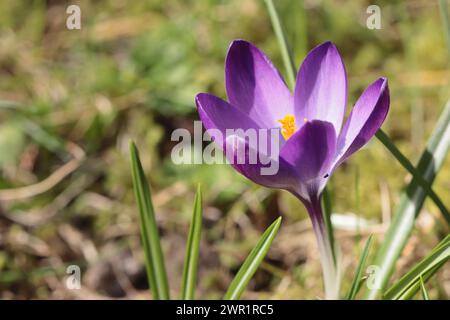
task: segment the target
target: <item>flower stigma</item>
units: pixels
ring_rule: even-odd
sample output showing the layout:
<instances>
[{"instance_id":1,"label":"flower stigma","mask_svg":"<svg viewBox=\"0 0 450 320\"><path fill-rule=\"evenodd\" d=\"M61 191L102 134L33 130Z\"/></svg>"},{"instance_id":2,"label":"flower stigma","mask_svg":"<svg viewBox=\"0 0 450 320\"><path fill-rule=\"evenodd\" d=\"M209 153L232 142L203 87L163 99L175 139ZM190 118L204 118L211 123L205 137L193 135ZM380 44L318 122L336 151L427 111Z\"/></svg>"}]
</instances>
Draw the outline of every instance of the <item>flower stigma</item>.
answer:
<instances>
[{"instance_id":1,"label":"flower stigma","mask_svg":"<svg viewBox=\"0 0 450 320\"><path fill-rule=\"evenodd\" d=\"M281 123L281 128L282 128L281 132L283 136L286 140L290 138L295 132L296 131L295 120L295 116L290 114L288 114L282 119L277 121Z\"/></svg>"}]
</instances>

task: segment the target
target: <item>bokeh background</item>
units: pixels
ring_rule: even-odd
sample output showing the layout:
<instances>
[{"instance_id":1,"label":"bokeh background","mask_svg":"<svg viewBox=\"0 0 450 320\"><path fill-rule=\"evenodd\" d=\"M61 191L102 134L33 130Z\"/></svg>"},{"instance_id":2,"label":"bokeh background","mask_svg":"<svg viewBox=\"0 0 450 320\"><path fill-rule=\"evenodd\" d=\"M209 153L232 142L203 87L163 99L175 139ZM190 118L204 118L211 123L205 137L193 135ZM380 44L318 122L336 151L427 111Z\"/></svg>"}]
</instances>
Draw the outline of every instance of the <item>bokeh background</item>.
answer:
<instances>
[{"instance_id":1,"label":"bokeh background","mask_svg":"<svg viewBox=\"0 0 450 320\"><path fill-rule=\"evenodd\" d=\"M205 299L220 298L242 262L264 229L280 214L284 217L283 224L265 261L250 284L243 298L262 299L315 299L323 296L320 264L314 237L306 211L290 194L257 186L243 178L226 165L174 165L170 159L172 131L177 128L192 129L197 116L193 99L198 92L209 92L225 98L223 64L229 43L236 38L249 40L265 51L284 74L279 48L262 0L252 0L55 1L0 1L0 299L149 298L139 234L138 215L132 188L128 144L132 138L139 147L145 171L151 185L173 297L179 289L187 234L197 182L201 183L204 191L204 212L198 297ZM326 40L334 41L343 56L349 77L349 109L366 86L380 76L388 76L391 92L391 110L384 128L400 149L415 163L449 95L449 55L437 1L379 1L279 0L274 2L279 9L298 67L308 50ZM411 178L378 140L374 139L337 171L332 178L331 188L338 238L343 255L344 291L348 286L368 234L375 234L375 248L379 245L403 187ZM398 262L395 277L399 276L428 252L449 230L433 203L427 200L412 236ZM450 292L450 269L445 267L426 285L432 298L447 299ZM445 204L450 207L450 163L448 158L433 186ZM78 264L82 271L82 289L73 291L66 288L66 266ZM82 30L67 30L66 25L66 7L75 3L81 7ZM366 9L371 3L381 7L382 26L381 30L368 30Z\"/></svg>"}]
</instances>

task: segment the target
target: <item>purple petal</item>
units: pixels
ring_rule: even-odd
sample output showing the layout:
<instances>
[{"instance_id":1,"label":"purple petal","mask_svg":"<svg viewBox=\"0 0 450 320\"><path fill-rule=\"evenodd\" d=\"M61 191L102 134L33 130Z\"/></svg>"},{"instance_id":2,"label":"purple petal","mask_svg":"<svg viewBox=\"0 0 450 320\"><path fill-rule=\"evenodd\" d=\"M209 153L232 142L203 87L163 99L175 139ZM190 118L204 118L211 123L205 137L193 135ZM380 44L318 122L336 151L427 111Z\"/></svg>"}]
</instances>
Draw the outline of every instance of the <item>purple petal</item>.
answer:
<instances>
[{"instance_id":1,"label":"purple petal","mask_svg":"<svg viewBox=\"0 0 450 320\"><path fill-rule=\"evenodd\" d=\"M235 106L262 126L267 128L280 127L278 120L283 119L286 114L293 114L293 105L292 96L281 76L266 55L255 46L248 42L241 40L235 40L230 46L226 59L225 72L226 90L230 103Z\"/></svg>"},{"instance_id":2,"label":"purple petal","mask_svg":"<svg viewBox=\"0 0 450 320\"><path fill-rule=\"evenodd\" d=\"M347 97L347 78L344 64L335 45L330 42L326 42L311 50L305 59L298 74L294 96L294 105L296 118L301 121L305 118L310 121L315 119L325 121L332 123L337 134L340 130L345 112L345 108Z\"/></svg>"},{"instance_id":3,"label":"purple petal","mask_svg":"<svg viewBox=\"0 0 450 320\"><path fill-rule=\"evenodd\" d=\"M303 186L307 186L305 190L296 190L302 198L306 198L314 193L319 194L325 183L330 172L330 167L334 159L336 144L336 136L333 124L319 120L307 121L292 137L290 137L282 149L280 155L285 161L295 168L298 178Z\"/></svg>"},{"instance_id":4,"label":"purple petal","mask_svg":"<svg viewBox=\"0 0 450 320\"><path fill-rule=\"evenodd\" d=\"M239 139L238 145L239 144L244 147L247 152L246 154L244 163L238 163L235 156L231 164L237 171L255 183L272 188L279 188L289 190L294 190L298 189L298 179L296 178L295 169L288 163L278 155L270 160L272 162L263 164L259 161L256 163L250 163L249 160L248 153L255 150L247 143ZM267 173L263 174L262 168L268 169L272 169L272 173L268 174ZM236 143L232 146L228 139L226 148L236 147Z\"/></svg>"},{"instance_id":5,"label":"purple petal","mask_svg":"<svg viewBox=\"0 0 450 320\"><path fill-rule=\"evenodd\" d=\"M389 108L390 101L388 83L387 78L379 78L366 89L357 101L345 124L341 133L338 138L338 142L337 153L335 161L335 167L337 166L368 142L381 126L387 115Z\"/></svg>"},{"instance_id":6,"label":"purple petal","mask_svg":"<svg viewBox=\"0 0 450 320\"><path fill-rule=\"evenodd\" d=\"M220 131L223 137L218 136L213 140L220 145L219 146L224 147L226 132L227 129L241 129L246 130L252 128L257 130L261 127L254 121L241 111L218 97L205 93L201 93L196 96L196 102L200 118L206 130L216 129Z\"/></svg>"},{"instance_id":7,"label":"purple petal","mask_svg":"<svg viewBox=\"0 0 450 320\"><path fill-rule=\"evenodd\" d=\"M269 129L262 128L246 115L238 109L219 98L209 94L202 93L197 95L196 102L200 118L205 128L211 133L213 129L219 130L220 134L213 135L213 139L223 150L228 160L237 171L256 183L269 187L278 188L291 189L294 184L298 183L295 178L295 172L291 166L279 157L279 151L284 143L279 129L274 129L274 137L271 137ZM230 134L227 129L235 130L240 129L245 132L249 129L255 130L257 136L257 140L248 139L247 135L241 136L238 134ZM260 140L262 130L266 131L267 138L265 147L261 147ZM256 161L250 161L250 154L256 155ZM277 169L271 173L267 171L271 167ZM266 167L266 171L261 170ZM238 151L244 151L239 154Z\"/></svg>"}]
</instances>

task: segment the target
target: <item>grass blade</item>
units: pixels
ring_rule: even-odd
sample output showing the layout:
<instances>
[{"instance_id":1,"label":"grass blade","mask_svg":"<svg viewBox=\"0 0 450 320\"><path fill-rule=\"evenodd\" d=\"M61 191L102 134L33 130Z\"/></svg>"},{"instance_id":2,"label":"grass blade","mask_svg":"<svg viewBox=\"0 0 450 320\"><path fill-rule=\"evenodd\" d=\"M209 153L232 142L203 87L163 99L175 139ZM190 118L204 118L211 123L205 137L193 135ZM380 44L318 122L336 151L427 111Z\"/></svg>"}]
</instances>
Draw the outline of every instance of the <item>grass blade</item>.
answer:
<instances>
[{"instance_id":1,"label":"grass blade","mask_svg":"<svg viewBox=\"0 0 450 320\"><path fill-rule=\"evenodd\" d=\"M420 276L420 283L422 295L424 300L430 300L428 293L426 290L424 283L423 278L424 277Z\"/></svg>"},{"instance_id":2,"label":"grass blade","mask_svg":"<svg viewBox=\"0 0 450 320\"><path fill-rule=\"evenodd\" d=\"M401 152L384 132L380 129L376 134L376 136L398 161L404 168L410 172L420 185L427 193L431 200L433 200L436 205L439 209L443 215L448 224L450 225L450 214L446 207L437 195L433 190L430 185L422 176L417 170L414 166Z\"/></svg>"},{"instance_id":3,"label":"grass blade","mask_svg":"<svg viewBox=\"0 0 450 320\"><path fill-rule=\"evenodd\" d=\"M399 294L394 298L391 299L395 300L407 300L412 299L415 295L420 289L420 278L418 281L417 279L413 282L407 287ZM422 277L424 282L425 282L435 274L445 262L442 263L437 265L431 268L426 272L425 272L420 276ZM386 297L383 298L387 299Z\"/></svg>"},{"instance_id":4,"label":"grass blade","mask_svg":"<svg viewBox=\"0 0 450 320\"><path fill-rule=\"evenodd\" d=\"M161 300L169 299L169 293L167 277L164 264L164 260L160 243L159 235L153 208L149 186L146 180L139 157L138 151L134 143L130 142L130 147L132 174L135 194L139 210L141 235L144 249L146 269L150 287L153 294L154 299Z\"/></svg>"},{"instance_id":5,"label":"grass blade","mask_svg":"<svg viewBox=\"0 0 450 320\"><path fill-rule=\"evenodd\" d=\"M379 288L373 288L367 291L365 297L371 299L376 298L379 294L381 289L385 288L394 269L395 264L405 245L414 226L414 222L422 207L426 196L426 192L414 177L402 195L392 222L385 236L385 239L375 259L375 264L380 268L377 275L380 286ZM450 144L450 100L446 105L427 144L427 146L420 159L417 168L417 172L430 184L432 183L443 163L447 154Z\"/></svg>"},{"instance_id":6,"label":"grass blade","mask_svg":"<svg viewBox=\"0 0 450 320\"><path fill-rule=\"evenodd\" d=\"M186 250L186 254L183 275L180 299L187 300L194 299L195 290L197 278L198 265L199 249L201 236L202 222L202 198L200 184L197 189L193 212L192 222L191 222Z\"/></svg>"},{"instance_id":7,"label":"grass blade","mask_svg":"<svg viewBox=\"0 0 450 320\"><path fill-rule=\"evenodd\" d=\"M428 256L423 259L407 273L394 284L390 289L385 292L384 297L386 299L395 299L393 300L402 299L409 299L413 297L421 287L420 281L427 281L441 267L450 259L450 235L449 235L441 241L431 252Z\"/></svg>"},{"instance_id":8,"label":"grass blade","mask_svg":"<svg viewBox=\"0 0 450 320\"><path fill-rule=\"evenodd\" d=\"M250 280L256 271L266 254L270 247L272 242L276 235L281 223L282 218L280 217L272 223L263 234L257 244L250 253L244 262L240 269L231 283L224 297L225 300L235 300L239 299L242 294L247 286Z\"/></svg>"},{"instance_id":9,"label":"grass blade","mask_svg":"<svg viewBox=\"0 0 450 320\"><path fill-rule=\"evenodd\" d=\"M334 262L335 266L337 261L336 256L336 251L334 235L333 226L331 220L332 208L331 195L330 197L329 187L325 187L323 191L322 198L322 205L324 220L326 226L326 230L328 234L328 236L330 240Z\"/></svg>"},{"instance_id":10,"label":"grass blade","mask_svg":"<svg viewBox=\"0 0 450 320\"><path fill-rule=\"evenodd\" d=\"M288 83L291 89L293 89L295 85L295 80L296 70L294 62L292 57L292 53L286 39L286 36L284 31L274 4L272 0L265 0L266 5L276 37L277 37L282 56L283 61L286 69Z\"/></svg>"},{"instance_id":11,"label":"grass blade","mask_svg":"<svg viewBox=\"0 0 450 320\"><path fill-rule=\"evenodd\" d=\"M347 300L354 300L360 288L363 271L368 255L372 242L373 236L371 235L366 242L365 246L363 251L353 279L352 282L350 290L347 296Z\"/></svg>"}]
</instances>

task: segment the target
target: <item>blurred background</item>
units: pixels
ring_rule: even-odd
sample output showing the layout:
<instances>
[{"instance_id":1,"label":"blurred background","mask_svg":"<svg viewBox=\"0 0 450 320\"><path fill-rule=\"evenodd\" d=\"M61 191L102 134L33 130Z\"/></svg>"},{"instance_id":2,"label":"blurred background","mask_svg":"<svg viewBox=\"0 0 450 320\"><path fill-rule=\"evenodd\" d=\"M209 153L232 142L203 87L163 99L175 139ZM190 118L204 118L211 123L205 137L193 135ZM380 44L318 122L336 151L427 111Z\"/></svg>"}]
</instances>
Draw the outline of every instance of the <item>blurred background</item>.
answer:
<instances>
[{"instance_id":1,"label":"blurred background","mask_svg":"<svg viewBox=\"0 0 450 320\"><path fill-rule=\"evenodd\" d=\"M253 279L243 298L260 299L315 299L323 296L320 264L314 237L306 211L289 193L255 186L226 165L174 165L170 159L172 131L177 128L193 129L193 121L198 119L193 98L200 92L209 92L225 98L223 66L228 45L233 39L240 38L253 42L267 54L284 74L280 51L262 0L223 0L75 1L0 1L0 299L149 298L139 234L138 215L132 187L128 147L129 139L136 141L152 190L173 297L180 286L185 246L196 186L200 182L204 190L204 229L201 246L198 297L205 299L220 298L246 256L266 227L279 215L284 216L283 224L265 261ZM416 162L449 95L449 57L437 0L381 1L277 0L277 5L294 52L297 68L310 48L326 40L334 41L343 56L349 78L349 110L365 87L379 76L388 76L391 92L391 111L383 127L403 153ZM356 154L333 175L330 186L338 238L343 256L343 289L348 288L367 235L375 234L375 247L379 246L402 189L411 178L376 138ZM427 200L411 237L397 265L395 279L420 259L450 230L433 203ZM431 298L448 299L450 292L450 268L444 266L427 285ZM450 159L447 159L433 186L445 204L450 207ZM69 290L66 286L66 267L77 264L81 269L81 290ZM381 30L370 30L366 27L367 7L376 3L381 9ZM68 30L66 9L72 3L81 8L81 30Z\"/></svg>"}]
</instances>

